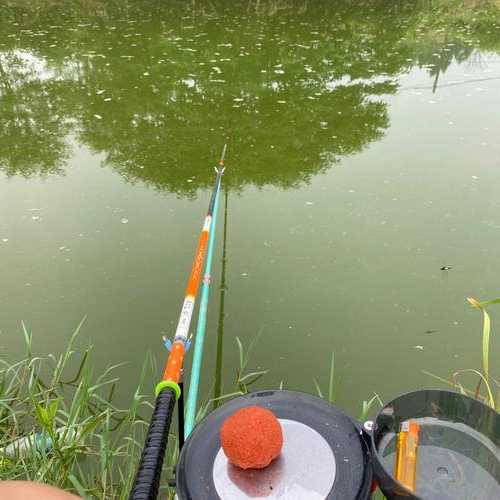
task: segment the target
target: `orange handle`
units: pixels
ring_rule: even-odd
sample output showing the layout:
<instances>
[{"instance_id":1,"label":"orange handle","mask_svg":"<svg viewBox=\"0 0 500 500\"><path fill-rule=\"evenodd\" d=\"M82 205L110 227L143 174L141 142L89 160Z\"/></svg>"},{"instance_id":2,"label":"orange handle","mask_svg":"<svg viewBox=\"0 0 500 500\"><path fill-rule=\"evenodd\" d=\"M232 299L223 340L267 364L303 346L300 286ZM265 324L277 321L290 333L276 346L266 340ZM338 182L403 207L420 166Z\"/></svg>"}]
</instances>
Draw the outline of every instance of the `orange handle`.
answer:
<instances>
[{"instance_id":1,"label":"orange handle","mask_svg":"<svg viewBox=\"0 0 500 500\"><path fill-rule=\"evenodd\" d=\"M181 341L177 341L173 343L172 347L163 375L163 380L168 380L177 383L179 382L181 375L183 363L185 352L184 343Z\"/></svg>"}]
</instances>

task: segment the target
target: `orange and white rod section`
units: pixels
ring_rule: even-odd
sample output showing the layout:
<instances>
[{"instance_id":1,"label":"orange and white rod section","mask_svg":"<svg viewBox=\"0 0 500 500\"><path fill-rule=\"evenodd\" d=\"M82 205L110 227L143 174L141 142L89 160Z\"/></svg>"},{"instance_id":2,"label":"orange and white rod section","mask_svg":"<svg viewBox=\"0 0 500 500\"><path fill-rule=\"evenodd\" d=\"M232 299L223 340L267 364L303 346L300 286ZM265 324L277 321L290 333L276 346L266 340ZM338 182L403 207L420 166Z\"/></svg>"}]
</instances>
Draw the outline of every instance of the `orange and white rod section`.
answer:
<instances>
[{"instance_id":1,"label":"orange and white rod section","mask_svg":"<svg viewBox=\"0 0 500 500\"><path fill-rule=\"evenodd\" d=\"M186 290L185 296L170 353L162 377L164 381L171 381L177 384L180 380L185 352L186 343L188 338L190 325L201 278L211 228L212 216L216 195L220 188L222 176L224 172L224 160L226 145L224 147L218 169L216 168L217 174L208 210L199 239L198 244Z\"/></svg>"}]
</instances>

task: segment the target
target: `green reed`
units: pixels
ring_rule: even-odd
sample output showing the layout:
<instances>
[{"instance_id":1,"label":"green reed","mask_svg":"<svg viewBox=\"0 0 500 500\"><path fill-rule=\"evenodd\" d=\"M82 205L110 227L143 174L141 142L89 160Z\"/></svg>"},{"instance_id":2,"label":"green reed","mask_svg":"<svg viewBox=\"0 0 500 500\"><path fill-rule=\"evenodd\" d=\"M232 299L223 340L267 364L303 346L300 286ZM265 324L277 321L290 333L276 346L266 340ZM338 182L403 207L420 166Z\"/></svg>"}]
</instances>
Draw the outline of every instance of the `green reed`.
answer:
<instances>
[{"instance_id":1,"label":"green reed","mask_svg":"<svg viewBox=\"0 0 500 500\"><path fill-rule=\"evenodd\" d=\"M47 483L71 491L85 498L126 499L128 495L140 455L151 409L151 398L143 394L144 381L152 380L154 363L150 355L145 362L136 388L127 407L122 409L114 405L113 398L119 386L118 372L121 365L113 365L96 376L92 369L93 348L74 349L75 340L82 326L83 320L72 335L64 352L57 357L52 355L41 357L33 355L31 334L23 324L26 352L22 359L16 362L0 360L0 480L22 479ZM176 437L171 437L165 463L165 477L172 474L177 457Z\"/></svg>"},{"instance_id":2,"label":"green reed","mask_svg":"<svg viewBox=\"0 0 500 500\"><path fill-rule=\"evenodd\" d=\"M500 381L493 376L490 370L490 351L491 319L486 307L500 303L500 298L482 302L470 297L466 300L475 308L480 310L483 319L481 340L482 350L482 365L481 369L471 368L466 368L455 371L450 380L425 371L425 373L442 382L453 387L456 390L463 394L467 394L474 397L496 410L500 412ZM472 375L477 381L474 388L470 388L464 385L462 378L467 375Z\"/></svg>"}]
</instances>

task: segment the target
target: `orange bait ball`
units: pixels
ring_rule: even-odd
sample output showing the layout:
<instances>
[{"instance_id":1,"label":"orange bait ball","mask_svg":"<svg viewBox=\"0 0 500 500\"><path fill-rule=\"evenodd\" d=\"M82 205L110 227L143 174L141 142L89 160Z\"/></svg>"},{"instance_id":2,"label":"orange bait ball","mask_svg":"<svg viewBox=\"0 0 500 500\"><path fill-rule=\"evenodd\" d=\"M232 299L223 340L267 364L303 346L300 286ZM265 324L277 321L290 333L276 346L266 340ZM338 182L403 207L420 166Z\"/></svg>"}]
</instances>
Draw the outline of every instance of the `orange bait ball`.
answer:
<instances>
[{"instance_id":1,"label":"orange bait ball","mask_svg":"<svg viewBox=\"0 0 500 500\"><path fill-rule=\"evenodd\" d=\"M223 450L230 463L242 469L261 469L267 466L280 454L283 443L283 435L281 426L277 418L270 410L257 406L251 406L239 410L225 420L220 431L220 438Z\"/></svg>"}]
</instances>

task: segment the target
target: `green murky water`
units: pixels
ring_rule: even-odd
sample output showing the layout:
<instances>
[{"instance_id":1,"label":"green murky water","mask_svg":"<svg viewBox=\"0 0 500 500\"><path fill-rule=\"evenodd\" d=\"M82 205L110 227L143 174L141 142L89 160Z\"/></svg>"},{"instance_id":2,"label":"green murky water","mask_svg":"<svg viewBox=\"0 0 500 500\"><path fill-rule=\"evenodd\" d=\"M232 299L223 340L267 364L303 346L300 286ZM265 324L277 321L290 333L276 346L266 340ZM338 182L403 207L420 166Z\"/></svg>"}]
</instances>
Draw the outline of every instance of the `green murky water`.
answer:
<instances>
[{"instance_id":1,"label":"green murky water","mask_svg":"<svg viewBox=\"0 0 500 500\"><path fill-rule=\"evenodd\" d=\"M486 299L497 295L500 284L500 7L494 3L386 2L148 2L52 2L11 0L0 5L0 323L2 352L12 354L22 349L21 319L33 330L37 352L58 352L84 314L89 317L79 341L95 343L99 365L130 361L121 376L132 391L147 349L163 364L161 337L174 331L196 241L208 201L214 163L224 142L228 142L226 189L226 260L223 311L220 306L223 216L221 211L201 394L208 397L219 380L223 391L232 391L238 357L235 336L247 344L259 333L248 367L271 369L261 386L278 386L314 391L313 376L326 386L331 353L335 351L339 404L357 414L361 400L377 390L384 399L418 387L436 385L421 369L447 376L455 369L480 366L480 316L465 303L466 295ZM219 341L219 379L216 374L217 336ZM492 353L500 346L493 338Z\"/></svg>"}]
</instances>

